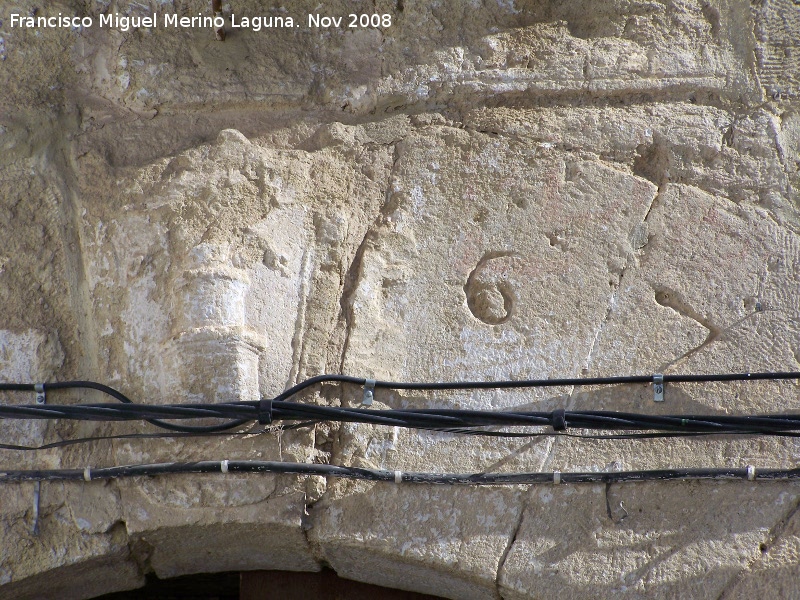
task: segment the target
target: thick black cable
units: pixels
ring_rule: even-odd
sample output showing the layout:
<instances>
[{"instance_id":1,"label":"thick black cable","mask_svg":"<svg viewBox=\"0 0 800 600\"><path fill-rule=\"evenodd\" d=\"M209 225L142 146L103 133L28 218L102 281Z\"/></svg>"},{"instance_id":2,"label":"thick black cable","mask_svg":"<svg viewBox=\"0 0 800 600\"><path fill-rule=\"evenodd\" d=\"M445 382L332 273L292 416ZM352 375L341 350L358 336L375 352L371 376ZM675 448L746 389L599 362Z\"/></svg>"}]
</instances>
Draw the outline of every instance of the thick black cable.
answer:
<instances>
[{"instance_id":1,"label":"thick black cable","mask_svg":"<svg viewBox=\"0 0 800 600\"><path fill-rule=\"evenodd\" d=\"M555 424L564 429L672 431L690 433L702 432L772 434L800 431L800 414L752 415L737 416L723 415L654 415L609 411L561 411L542 412L520 411L502 411L498 412L458 409L380 410L312 405L281 401L272 401L272 421L310 420L358 423L424 429L452 429L494 426L551 426ZM260 419L261 402L238 402L236 403L159 405L126 404L46 405L0 405L0 418L13 419L59 419L105 421L217 418L246 422Z\"/></svg>"},{"instance_id":2,"label":"thick black cable","mask_svg":"<svg viewBox=\"0 0 800 600\"><path fill-rule=\"evenodd\" d=\"M37 451L65 447L80 444L87 444L100 441L143 439L181 439L181 438L222 436L227 437L244 437L255 436L282 431L302 428L316 425L320 421L310 421L288 424L284 424L270 428L255 429L246 431L192 432L146 433L119 434L65 439L36 446L21 445L17 444L0 443L0 450L23 451Z\"/></svg>"},{"instance_id":3,"label":"thick black cable","mask_svg":"<svg viewBox=\"0 0 800 600\"><path fill-rule=\"evenodd\" d=\"M0 483L9 482L63 480L80 480L87 481L146 476L195 473L247 473L312 475L399 483L418 483L452 485L502 485L592 483L612 483L677 480L729 480L768 481L800 479L800 469L710 468L673 469L599 472L539 472L517 473L470 473L466 474L406 472L306 463L226 460L183 463L161 463L78 469L16 470L0 470Z\"/></svg>"},{"instance_id":4,"label":"thick black cable","mask_svg":"<svg viewBox=\"0 0 800 600\"><path fill-rule=\"evenodd\" d=\"M630 440L641 440L671 438L724 436L747 436L764 435L778 437L800 437L800 432L783 432L762 434L746 432L663 432L607 434L583 434L559 432L513 432L476 429L454 429L436 428L424 430L434 433L445 433L454 435L509 438L526 438L561 437L595 441ZM311 426L319 423L319 421L309 421L265 429L251 430L240 432L184 433L179 432L123 434L74 438L34 446L0 443L0 450L19 451L37 451L110 440L151 439L178 439L186 437L206 437L210 436L245 437L261 435L280 431L297 429Z\"/></svg>"},{"instance_id":5,"label":"thick black cable","mask_svg":"<svg viewBox=\"0 0 800 600\"><path fill-rule=\"evenodd\" d=\"M399 382L375 380L374 387L383 389L429 391L475 389L506 389L609 385L644 383L653 383L655 375L636 375L632 376L514 380L491 381L435 382ZM766 372L750 373L724 374L690 374L662 375L663 383L686 383L800 379L800 372ZM368 379L343 375L327 374L306 379L273 398L277 401L285 400L310 387L326 383L348 383L358 385L364 385ZM91 381L71 381L44 384L46 391L73 388L95 389L112 396L124 403L131 403L130 399L111 387ZM34 391L34 384L0 383L0 391Z\"/></svg>"},{"instance_id":6,"label":"thick black cable","mask_svg":"<svg viewBox=\"0 0 800 600\"><path fill-rule=\"evenodd\" d=\"M375 380L374 387L383 389L428 391L445 390L530 388L582 386L632 384L637 383L653 383L654 375L600 377L588 378L569 378L538 380L514 380L479 382L475 381L455 382L398 382ZM715 382L800 379L800 372L763 372L753 373L674 375L663 375L663 383ZM284 400L295 395L309 387L325 383L337 382L364 385L367 379L341 375L321 375L301 382L275 397L274 400Z\"/></svg>"},{"instance_id":7,"label":"thick black cable","mask_svg":"<svg viewBox=\"0 0 800 600\"><path fill-rule=\"evenodd\" d=\"M543 413L460 411L431 410L427 411L378 411L307 405L285 402L309 387L333 382L365 385L367 379L341 375L323 375L305 380L272 399L261 399L257 411L243 409L247 403L220 405L166 405L165 413L152 406L135 404L126 396L113 388L91 381L74 381L43 384L45 391L75 388L98 390L135 409L123 417L122 412L107 405L84 405L82 416L49 410L41 406L19 406L16 413L9 412L9 407L0 406L0 418L81 418L95 420L121 420L142 419L167 430L186 433L211 433L233 429L253 419L266 424L273 419L289 420L306 418L423 428L474 427L485 425L553 425L558 431L568 426L594 429L633 428L691 431L719 431L772 434L797 429L797 418L787 414L782 424L780 416L733 417L738 421L721 422L720 417L692 416L663 417L660 423L653 417L620 413L569 413L558 411ZM374 381L375 388L430 391L441 390L531 388L563 386L611 385L654 382L656 376L636 376L478 382L402 382ZM694 375L663 375L663 382L692 382L782 380L800 378L800 372L768 372ZM225 423L207 426L194 426L169 423L162 419L210 418L228 418ZM0 391L35 391L35 384L0 383Z\"/></svg>"},{"instance_id":8,"label":"thick black cable","mask_svg":"<svg viewBox=\"0 0 800 600\"><path fill-rule=\"evenodd\" d=\"M42 383L43 392L70 389L93 389L108 395L125 404L135 404L132 400L119 391L109 386L94 381L69 381L65 382ZM151 418L148 422L160 428L176 432L191 433L211 433L224 431L246 424L248 420L232 421L216 425L203 426L178 425ZM0 391L35 391L35 384L0 383Z\"/></svg>"}]
</instances>

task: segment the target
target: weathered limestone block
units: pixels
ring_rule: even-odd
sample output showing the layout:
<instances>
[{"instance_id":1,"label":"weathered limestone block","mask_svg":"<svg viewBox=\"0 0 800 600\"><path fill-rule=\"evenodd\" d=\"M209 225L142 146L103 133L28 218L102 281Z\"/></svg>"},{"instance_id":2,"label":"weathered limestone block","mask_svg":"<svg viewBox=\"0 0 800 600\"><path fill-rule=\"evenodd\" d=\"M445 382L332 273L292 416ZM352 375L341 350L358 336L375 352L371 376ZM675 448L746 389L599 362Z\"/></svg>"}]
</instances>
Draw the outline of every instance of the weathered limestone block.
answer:
<instances>
[{"instance_id":1,"label":"weathered limestone block","mask_svg":"<svg viewBox=\"0 0 800 600\"><path fill-rule=\"evenodd\" d=\"M576 159L555 151L448 128L432 128L403 142L380 226L373 231L361 261L359 281L351 302L352 322L344 365L347 372L362 373L381 364L380 378L451 379L566 376L585 360L611 291L610 280L632 250L629 241L646 214L657 190L652 183L596 162ZM508 406L515 394L505 394L491 403ZM455 215L452 206L463 206Z\"/></svg>"},{"instance_id":2,"label":"weathered limestone block","mask_svg":"<svg viewBox=\"0 0 800 600\"><path fill-rule=\"evenodd\" d=\"M537 144L545 144L587 157L596 156L626 168L660 186L670 182L692 185L712 194L740 202L759 204L785 219L796 218L796 207L788 200L792 195L789 182L796 169L794 162L788 165L797 147L793 113L761 108L741 111L698 105L688 102L667 102L663 103L618 107L613 106L563 107L517 110L476 108L465 117L466 127Z\"/></svg>"},{"instance_id":3,"label":"weathered limestone block","mask_svg":"<svg viewBox=\"0 0 800 600\"><path fill-rule=\"evenodd\" d=\"M797 8L791 0L607 2L330 0L326 14L391 13L391 28L232 30L221 45L210 30L57 29L45 33L0 27L0 380L94 379L113 384L138 402L228 401L274 395L306 377L328 372L402 380L494 379L643 373L797 369L800 277ZM83 597L138 586L149 571L164 577L202 571L333 568L346 577L456 598L747 596L796 595L797 495L793 484L700 483L472 489L227 474L42 485L38 536L33 536L33 486L26 484L0 488L0 597ZM269 459L441 472L589 470L716 466L793 467L799 452L795 440L774 438L607 440L479 438L367 426L322 424L313 429L226 437L106 440L33 453L3 450L2 465L58 468L181 460ZM668 385L664 404L654 405L651 386L437 394L376 392L374 407L575 408L665 412L773 412L797 409L797 384ZM18 2L11 9L22 12L99 14L194 14L208 10L208 2ZM2 423L0 442L35 444L73 437L153 431L148 425ZM318 0L256 3L265 16L302 18L321 9ZM299 401L357 406L363 391L353 386L326 386ZM98 400L98 395L63 394L58 401ZM240 14L256 5L231 1L224 8Z\"/></svg>"},{"instance_id":4,"label":"weathered limestone block","mask_svg":"<svg viewBox=\"0 0 800 600\"><path fill-rule=\"evenodd\" d=\"M608 597L635 598L720 597L736 574L761 556L760 544L771 538L773 525L795 509L797 492L780 485L755 486L741 483L664 483L609 486L550 486L537 489L530 496L520 529L501 572L499 583L502 597L510 600L550 596L555 589L563 598Z\"/></svg>"},{"instance_id":5,"label":"weathered limestone block","mask_svg":"<svg viewBox=\"0 0 800 600\"><path fill-rule=\"evenodd\" d=\"M648 238L625 273L609 309L608 319L598 337L596 372L611 372L621 363L630 366L632 372L671 370L709 371L776 370L792 363L798 352L798 325L794 319L800 309L796 295L789 292L796 284L800 259L800 241L792 230L779 226L763 208L735 204L723 198L711 196L689 186L668 185L659 196L647 220ZM747 401L743 395L735 408L745 411L769 411L775 407L767 398ZM682 344L660 344L658 338L669 332L687 340ZM712 386L715 392L730 391L739 385ZM749 389L763 391L757 386L741 386L742 395ZM723 408L718 404L707 408Z\"/></svg>"},{"instance_id":6,"label":"weathered limestone block","mask_svg":"<svg viewBox=\"0 0 800 600\"><path fill-rule=\"evenodd\" d=\"M40 383L51 380L64 361L64 353L55 333L34 329L29 329L19 333L7 330L0 330L0 370L9 381L35 382ZM3 420L0 424L0 436L5 442L24 446L42 444L47 430L47 421L38 421L34 420L15 422ZM29 404L34 402L35 396L31 393L22 395L3 392L0 397L5 404Z\"/></svg>"},{"instance_id":7,"label":"weathered limestone block","mask_svg":"<svg viewBox=\"0 0 800 600\"><path fill-rule=\"evenodd\" d=\"M800 93L800 59L795 50L798 30L800 29L800 15L795 4L790 0L772 0L754 7L755 26L754 30L756 45L755 51L759 77L766 93L776 99L797 98Z\"/></svg>"},{"instance_id":8,"label":"weathered limestone block","mask_svg":"<svg viewBox=\"0 0 800 600\"><path fill-rule=\"evenodd\" d=\"M736 599L751 598L766 591L779 597L789 598L797 594L797 581L800 564L798 557L800 550L800 538L798 530L798 507L795 503L793 507L771 530L759 546L760 553L750 563L747 569L742 570L736 580L732 580L726 590L724 597L728 599Z\"/></svg>"},{"instance_id":9,"label":"weathered limestone block","mask_svg":"<svg viewBox=\"0 0 800 600\"><path fill-rule=\"evenodd\" d=\"M607 316L600 328L587 365L589 375L650 373L780 371L796 365L798 299L785 291L796 286L799 243L792 231L779 227L763 209L738 205L687 186L668 185L657 198L647 218L648 241L632 258L609 301ZM710 463L738 467L750 464L774 468L790 468L796 463L794 444L774 437L757 441L709 438L688 440L589 442L561 439L550 448L551 468L563 470L654 469L677 465L702 467ZM777 413L796 410L796 382L667 385L665 403L654 403L651 386L622 386L617 389L575 389L568 402L577 409L679 414L727 413L732 414Z\"/></svg>"},{"instance_id":10,"label":"weathered limestone block","mask_svg":"<svg viewBox=\"0 0 800 600\"><path fill-rule=\"evenodd\" d=\"M350 325L344 361L345 372L398 380L489 379L578 375L600 325L615 278L609 269L619 269L632 251L629 241L657 193L652 183L592 161L569 160L562 154L445 127L429 127L422 135L404 139L395 165L390 196L378 227L369 232L350 306ZM516 523L513 513L482 502L473 510L487 510L503 532L493 545L475 544L487 569L478 588L436 581L431 585L407 582L412 566L389 578L384 561L367 570L350 566L373 563L342 540L340 512L359 520L369 506L394 506L398 493L420 498L428 492L422 488L373 486L369 494L352 494L352 486L340 485L314 509L325 517L311 528L312 535L336 570L358 579L455 597L493 597L497 570ZM490 444L443 434L383 431L370 427L345 427L337 456L346 463L393 469L458 471L491 470L495 463L537 470L547 459L550 442L541 442L525 457L514 457L519 442L503 440ZM442 394L445 398L377 392L375 401L391 406L458 406L484 408L553 401L548 393ZM403 538L428 540L431 519L445 518L425 501L414 504ZM474 561L457 554L456 582L466 576L459 571L475 572ZM372 548L387 532L368 536L371 554L393 551ZM430 554L428 541L421 551L427 563L442 559ZM456 220L448 216L453 205L465 206ZM465 491L443 490L444 497L464 497ZM572 325L579 331L566 338L559 333ZM581 273L569 267L573 259L584 265ZM364 518L362 532L376 517ZM572 289L582 289L581 295L572 297ZM502 495L519 493L503 489Z\"/></svg>"},{"instance_id":11,"label":"weathered limestone block","mask_svg":"<svg viewBox=\"0 0 800 600\"><path fill-rule=\"evenodd\" d=\"M88 181L84 190L90 285L95 298L114 297L114 302L95 301L96 321L105 324L98 335L106 371L123 380L131 393L164 401L214 399L218 402L257 398L259 393L276 395L295 374L304 332L316 315L307 319L305 307L319 265L336 258L350 242L336 233L312 245L314 228L330 228L325 204L350 194L351 178L361 178L367 200L383 194L376 184L335 159L335 151L316 157L303 152L275 153L252 145L241 133L226 129L211 146L181 154L114 180ZM115 202L124 207L122 212L95 201L109 185L120 189ZM317 208L311 198L318 187L336 194ZM351 228L345 212L338 214L345 237ZM94 168L90 158L85 169Z\"/></svg>"},{"instance_id":12,"label":"weathered limestone block","mask_svg":"<svg viewBox=\"0 0 800 600\"><path fill-rule=\"evenodd\" d=\"M39 526L39 535L32 535L34 523L32 511L34 500L34 483L4 486L0 493L0 500L3 508L0 523L0 577L4 598L15 599L48 598L82 599L113 591L132 589L143 586L144 578L136 562L131 555L125 530L118 522L120 511L119 498L102 483L92 487L74 483L45 482L41 484Z\"/></svg>"},{"instance_id":13,"label":"weathered limestone block","mask_svg":"<svg viewBox=\"0 0 800 600\"><path fill-rule=\"evenodd\" d=\"M312 517L314 525L309 532L311 540L319 546L327 562L343 577L389 587L427 593L454 599L497 598L496 581L497 572L518 521L522 491L512 489L468 488L343 482L331 486L323 500L313 508Z\"/></svg>"},{"instance_id":14,"label":"weathered limestone block","mask_svg":"<svg viewBox=\"0 0 800 600\"><path fill-rule=\"evenodd\" d=\"M139 482L126 482L120 485L126 529L139 556L160 578L173 577L189 573L246 570L279 570L318 571L320 567L311 552L302 529L305 500L303 491L274 494L276 482L273 476L254 482L248 475L238 476L232 475L222 482L218 476L192 477L143 485Z\"/></svg>"}]
</instances>

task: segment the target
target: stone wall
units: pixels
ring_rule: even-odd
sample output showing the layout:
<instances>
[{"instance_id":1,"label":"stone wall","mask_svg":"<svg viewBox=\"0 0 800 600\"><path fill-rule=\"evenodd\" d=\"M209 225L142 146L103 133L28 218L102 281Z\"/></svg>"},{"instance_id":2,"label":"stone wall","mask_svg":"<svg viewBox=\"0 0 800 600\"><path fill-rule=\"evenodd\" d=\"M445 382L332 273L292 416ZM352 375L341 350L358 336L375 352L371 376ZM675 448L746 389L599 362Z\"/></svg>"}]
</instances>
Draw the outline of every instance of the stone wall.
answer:
<instances>
[{"instance_id":1,"label":"stone wall","mask_svg":"<svg viewBox=\"0 0 800 600\"><path fill-rule=\"evenodd\" d=\"M329 372L393 380L477 380L800 369L800 58L800 6L791 0L472 0L238 1L223 4L226 15L294 16L300 27L257 31L229 28L224 43L209 29L11 29L9 15L211 14L206 0L7 1L0 16L0 380L29 382L80 379L101 380L140 402L220 402L271 396L308 377ZM722 597L799 594L800 487L784 483L702 482L474 488L354 482L307 477L228 474L144 478L105 482L41 484L39 535L32 534L33 484L0 486L0 595L7 598L80 598L140 586L144 576L259 569L317 570L327 564L343 577L455 598ZM271 459L438 472L641 469L679 467L793 467L800 452L794 439L749 438L592 441L569 438L491 439L353 425L319 425L314 430L276 431L255 436L105 440L36 452L0 451L0 467L77 467L178 460ZM450 393L376 392L375 407L598 409L671 413L758 413L800 409L797 382L669 385L665 404L653 405L651 386ZM5 422L0 442L33 445L67 438L152 431L148 425ZM392 14L392 27L308 29L305 15ZM303 402L357 406L361 389L328 385L302 397ZM4 394L2 402L30 403L26 394ZM50 403L100 398L61 394Z\"/></svg>"}]
</instances>

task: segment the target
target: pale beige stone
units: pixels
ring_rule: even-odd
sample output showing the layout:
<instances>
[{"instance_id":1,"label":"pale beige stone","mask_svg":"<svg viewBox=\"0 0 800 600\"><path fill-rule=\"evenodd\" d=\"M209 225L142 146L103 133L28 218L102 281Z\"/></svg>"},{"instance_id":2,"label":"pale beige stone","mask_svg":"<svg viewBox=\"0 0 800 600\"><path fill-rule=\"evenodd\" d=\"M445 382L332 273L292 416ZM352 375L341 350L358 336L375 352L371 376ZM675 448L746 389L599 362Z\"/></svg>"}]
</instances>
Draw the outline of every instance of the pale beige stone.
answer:
<instances>
[{"instance_id":1,"label":"pale beige stone","mask_svg":"<svg viewBox=\"0 0 800 600\"><path fill-rule=\"evenodd\" d=\"M464 488L387 483L370 484L342 483L331 487L321 502L315 505L312 514L311 540L320 547L325 559L341 576L382 586L433 594L450 598L496 598L496 574L519 518L521 491L512 489Z\"/></svg>"},{"instance_id":2,"label":"pale beige stone","mask_svg":"<svg viewBox=\"0 0 800 600\"><path fill-rule=\"evenodd\" d=\"M245 476L229 476L233 480L222 482L214 476L194 479L188 486L172 481L169 491L159 482L145 490L138 485L121 485L121 496L126 508L126 529L136 548L145 553L144 560L161 579L192 573L249 570L279 570L316 571L320 568L310 551L302 529L302 520L305 506L303 493L297 492L266 497L274 480L258 486ZM153 487L162 488L160 495Z\"/></svg>"},{"instance_id":3,"label":"pale beige stone","mask_svg":"<svg viewBox=\"0 0 800 600\"><path fill-rule=\"evenodd\" d=\"M514 599L551 596L556 590L559 597L571 598L598 597L621 597L626 598L719 597L733 577L761 555L760 544L769 538L771 526L793 510L797 502L796 492L779 485L754 486L747 483L666 483L629 485L543 486L530 495L521 527L500 574L500 590L503 598ZM774 591L763 587L762 592L769 595Z\"/></svg>"},{"instance_id":4,"label":"pale beige stone","mask_svg":"<svg viewBox=\"0 0 800 600\"><path fill-rule=\"evenodd\" d=\"M4 598L23 599L46 598L86 598L109 592L136 588L144 584L144 579L138 565L131 555L125 528L118 523L119 507L116 496L107 489L91 489L76 483L43 482L41 488L39 526L39 535L32 535L34 490L32 483L4 486L1 491L3 514L0 524L0 574Z\"/></svg>"},{"instance_id":5,"label":"pale beige stone","mask_svg":"<svg viewBox=\"0 0 800 600\"><path fill-rule=\"evenodd\" d=\"M797 504L794 504L790 512L773 526L759 547L760 554L751 561L747 569L742 570L736 580L732 580L725 591L724 598L729 599L751 598L759 594L766 594L789 598L796 596L799 561L800 541L798 537Z\"/></svg>"},{"instance_id":6,"label":"pale beige stone","mask_svg":"<svg viewBox=\"0 0 800 600\"><path fill-rule=\"evenodd\" d=\"M299 380L326 372L414 381L798 369L800 250L797 11L791 0L646 2L416 1L301 1L227 4L226 10L304 19L310 11L344 15L357 10L393 15L393 25L379 30L231 30L222 44L211 30L0 30L0 380L93 379L116 386L137 402L230 401L276 395ZM793 484L701 483L483 488L354 483L311 477L218 475L42 484L39 536L32 535L33 485L4 485L0 491L0 597L86 597L141 585L144 576L247 569L335 570L354 579L454 598L796 596L796 495ZM322 424L311 430L228 437L101 441L38 452L2 451L0 467L79 468L143 462L251 459L325 462L406 472L563 471L719 466L794 467L799 452L793 438L728 438L633 441L481 438L371 426ZM773 412L797 409L797 382L667 386L664 404L655 405L651 385L502 392L405 393L376 390L374 408L429 407L626 410L648 412ZM22 13L140 14L208 12L208 2L21 2L11 8ZM153 431L149 425L3 422L1 442L31 445L74 437ZM359 385L310 389L297 401L356 407L364 395ZM65 393L47 402L100 401L98 394ZM30 402L33 395L2 394L2 402Z\"/></svg>"}]
</instances>

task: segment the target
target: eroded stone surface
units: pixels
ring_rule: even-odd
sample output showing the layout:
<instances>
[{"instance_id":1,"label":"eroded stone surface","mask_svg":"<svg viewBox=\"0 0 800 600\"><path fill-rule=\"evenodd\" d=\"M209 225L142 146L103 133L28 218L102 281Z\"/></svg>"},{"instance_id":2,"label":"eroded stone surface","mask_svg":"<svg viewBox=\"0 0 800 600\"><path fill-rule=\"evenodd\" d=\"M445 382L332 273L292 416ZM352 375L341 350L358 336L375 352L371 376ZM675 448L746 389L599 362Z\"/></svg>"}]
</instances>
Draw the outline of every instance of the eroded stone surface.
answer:
<instances>
[{"instance_id":1,"label":"eroded stone surface","mask_svg":"<svg viewBox=\"0 0 800 600\"><path fill-rule=\"evenodd\" d=\"M727 598L748 598L766 589L773 590L775 594L788 597L796 592L796 582L798 567L797 553L798 555L797 506L793 510L787 514L770 530L769 534L759 546L760 553L751 561L748 569L742 571L738 579L730 583L722 597Z\"/></svg>"},{"instance_id":2,"label":"eroded stone surface","mask_svg":"<svg viewBox=\"0 0 800 600\"><path fill-rule=\"evenodd\" d=\"M326 560L341 576L384 586L456 598L496 598L496 573L519 518L521 491L511 489L463 489L439 486L428 487L388 484L369 485L341 483L333 486L314 510L311 538L321 549Z\"/></svg>"},{"instance_id":3,"label":"eroded stone surface","mask_svg":"<svg viewBox=\"0 0 800 600\"><path fill-rule=\"evenodd\" d=\"M500 579L502 597L512 599L546 596L555 588L566 598L580 598L593 595L604 597L719 597L733 577L762 555L759 544L768 539L772 525L793 510L797 501L796 493L776 487L742 485L732 493L727 483L679 484L673 495L672 484L588 487L577 489L561 485L541 489L532 494L517 538L503 567ZM555 526L554 514L558 514L560 527Z\"/></svg>"},{"instance_id":4,"label":"eroded stone surface","mask_svg":"<svg viewBox=\"0 0 800 600\"><path fill-rule=\"evenodd\" d=\"M4 216L0 257L0 379L7 380L95 379L116 386L138 402L225 401L272 396L305 377L331 372L398 380L490 379L793 369L798 367L800 124L797 101L796 10L791 1L653 2L341 2L324 3L327 13L391 12L392 28L357 30L232 31L221 45L211 31L21 30L0 26L0 208ZM231 569L334 569L345 577L454 598L586 597L746 597L795 592L796 494L792 484L690 483L473 489L231 475L43 485L39 536L32 535L32 485L0 489L0 579L3 597L85 597L140 585L148 571L164 576ZM488 439L368 426L320 424L314 429L225 438L127 439L30 452L3 450L1 466L72 467L180 460L265 459L437 472L606 470L716 466L790 467L797 463L798 445L791 439L578 440L566 438ZM668 385L665 404L654 406L651 386L437 394L376 392L374 407L576 408L664 412L771 412L796 409L796 383ZM3 423L1 442L32 445L64 438L144 431L137 425ZM14 10L98 15L109 2L16 2ZM328 386L299 397L300 402L358 405L361 388ZM319 2L259 3L264 15L308 14ZM193 14L208 10L206 1L158 2L160 11ZM152 9L143 3L115 2L115 10L133 15ZM96 395L64 394L57 401L98 400ZM225 11L251 9L231 1Z\"/></svg>"},{"instance_id":5,"label":"eroded stone surface","mask_svg":"<svg viewBox=\"0 0 800 600\"><path fill-rule=\"evenodd\" d=\"M0 522L0 576L2 580L4 597L13 598L60 597L69 598L86 598L113 591L137 588L144 584L144 578L136 562L132 557L125 528L119 524L120 506L116 495L101 483L97 486L78 486L45 481L41 486L40 505L40 529L38 535L32 535L34 484L29 483L3 488L2 493L3 518Z\"/></svg>"}]
</instances>

